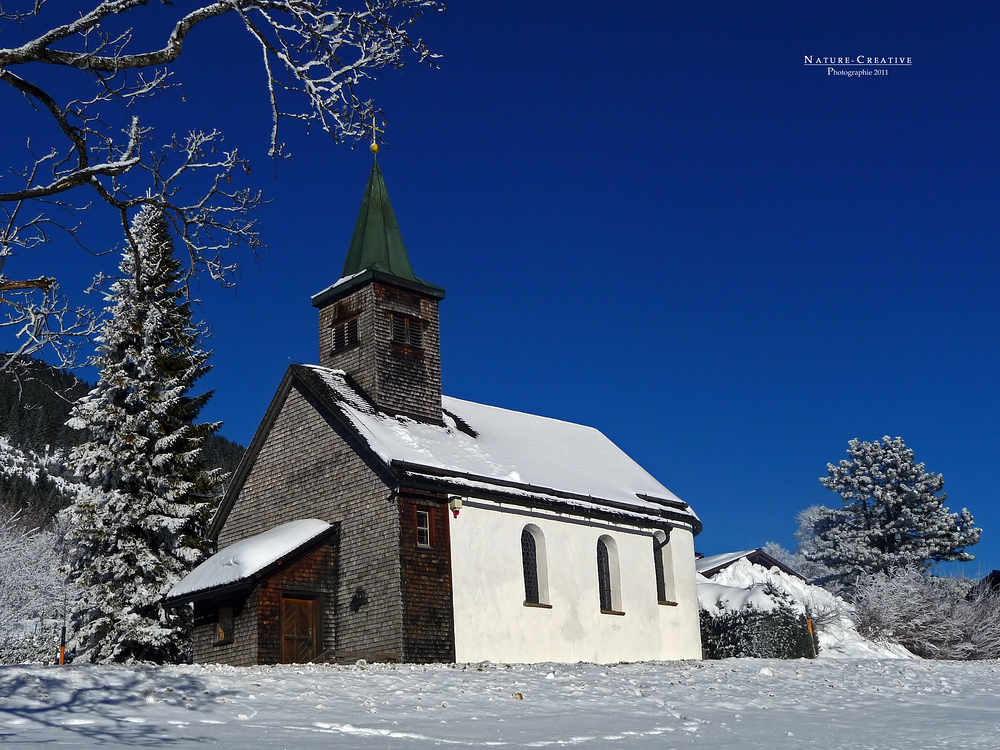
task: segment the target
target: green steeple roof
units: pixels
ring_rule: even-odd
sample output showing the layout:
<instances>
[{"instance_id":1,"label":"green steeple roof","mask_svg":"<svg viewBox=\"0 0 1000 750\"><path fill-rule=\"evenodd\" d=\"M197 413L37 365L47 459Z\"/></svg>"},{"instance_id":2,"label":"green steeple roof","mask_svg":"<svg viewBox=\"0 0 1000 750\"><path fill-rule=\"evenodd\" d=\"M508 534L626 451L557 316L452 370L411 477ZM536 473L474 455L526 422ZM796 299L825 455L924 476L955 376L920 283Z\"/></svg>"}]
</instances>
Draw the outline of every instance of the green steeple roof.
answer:
<instances>
[{"instance_id":1,"label":"green steeple roof","mask_svg":"<svg viewBox=\"0 0 1000 750\"><path fill-rule=\"evenodd\" d=\"M414 275L388 194L383 177L376 158L373 164L342 273L342 278L370 269L383 272L395 277L420 284L428 284Z\"/></svg>"},{"instance_id":2,"label":"green steeple roof","mask_svg":"<svg viewBox=\"0 0 1000 750\"><path fill-rule=\"evenodd\" d=\"M320 307L365 283L374 280L392 283L441 299L446 295L443 289L419 278L413 272L389 198L383 177L376 158L373 164L351 240L340 281L312 298L314 306Z\"/></svg>"},{"instance_id":3,"label":"green steeple roof","mask_svg":"<svg viewBox=\"0 0 1000 750\"><path fill-rule=\"evenodd\" d=\"M382 174L376 158L373 164L368 183L366 188L341 277L350 276L369 269L376 269L412 281L419 281L413 272L389 198Z\"/></svg>"}]
</instances>

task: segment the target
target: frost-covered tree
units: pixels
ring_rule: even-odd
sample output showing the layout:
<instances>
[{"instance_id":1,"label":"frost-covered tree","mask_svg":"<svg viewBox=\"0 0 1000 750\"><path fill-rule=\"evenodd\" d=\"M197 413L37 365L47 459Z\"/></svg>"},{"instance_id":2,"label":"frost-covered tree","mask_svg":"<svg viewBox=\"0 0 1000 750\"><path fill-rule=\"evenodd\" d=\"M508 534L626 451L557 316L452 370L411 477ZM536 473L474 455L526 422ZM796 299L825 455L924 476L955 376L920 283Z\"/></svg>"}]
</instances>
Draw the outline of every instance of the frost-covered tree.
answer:
<instances>
[{"instance_id":1,"label":"frost-covered tree","mask_svg":"<svg viewBox=\"0 0 1000 750\"><path fill-rule=\"evenodd\" d=\"M0 506L0 665L57 658L64 607L73 599L73 591L66 586L60 558L61 547L58 530L44 531L22 525L19 513Z\"/></svg>"},{"instance_id":2,"label":"frost-covered tree","mask_svg":"<svg viewBox=\"0 0 1000 750\"><path fill-rule=\"evenodd\" d=\"M967 579L928 576L914 570L903 570L887 574L883 573L862 577L858 582L854 597L858 629L866 637L897 642L923 658L964 660L1000 658L1000 596L988 586L978 585Z\"/></svg>"},{"instance_id":3,"label":"frost-covered tree","mask_svg":"<svg viewBox=\"0 0 1000 750\"><path fill-rule=\"evenodd\" d=\"M811 581L825 581L832 572L827 566L810 558L807 553L815 550L816 546L814 527L816 519L830 509L820 505L813 505L801 511L796 515L797 529L795 533L795 537L798 544L794 552L786 549L776 542L767 542L762 549L767 553L784 563Z\"/></svg>"},{"instance_id":4,"label":"frost-covered tree","mask_svg":"<svg viewBox=\"0 0 1000 750\"><path fill-rule=\"evenodd\" d=\"M854 439L849 442L848 457L837 464L828 464L828 475L819 479L824 486L840 495L844 507L832 509L820 506L811 508L808 544L802 548L804 559L829 567L827 581L835 588L848 588L859 574L889 573L901 569L926 570L932 562L974 559L965 549L978 542L981 529L975 527L973 517L966 508L954 514L944 505L943 476L925 471L924 463L917 463L902 439L886 437L871 443Z\"/></svg>"},{"instance_id":5,"label":"frost-covered tree","mask_svg":"<svg viewBox=\"0 0 1000 750\"><path fill-rule=\"evenodd\" d=\"M122 277L109 289L110 315L99 337L100 380L93 390L74 405L69 425L87 432L88 440L71 452L70 462L77 475L94 490L72 505L70 579L82 589L82 604L73 616L76 645L94 661L173 661L184 657L190 623L189 610L165 608L161 601L168 590L206 554L203 532L221 472L204 470L198 456L205 439L218 428L218 423L194 423L211 393L191 395L192 385L209 370L208 353L201 346L204 328L193 322L191 306L180 283L181 269L162 210L145 205L136 216L130 229L135 252L126 252L120 267Z\"/></svg>"}]
</instances>

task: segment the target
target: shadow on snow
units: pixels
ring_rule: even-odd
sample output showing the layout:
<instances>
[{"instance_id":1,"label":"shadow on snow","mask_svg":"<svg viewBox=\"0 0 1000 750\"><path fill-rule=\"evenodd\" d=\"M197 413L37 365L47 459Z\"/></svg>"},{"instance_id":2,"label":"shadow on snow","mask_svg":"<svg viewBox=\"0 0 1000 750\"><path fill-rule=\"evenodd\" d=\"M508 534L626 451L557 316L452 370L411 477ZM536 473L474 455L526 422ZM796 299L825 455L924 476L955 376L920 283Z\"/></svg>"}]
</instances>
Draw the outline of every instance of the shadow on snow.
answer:
<instances>
[{"instance_id":1,"label":"shadow on snow","mask_svg":"<svg viewBox=\"0 0 1000 750\"><path fill-rule=\"evenodd\" d=\"M188 674L154 667L115 667L81 665L47 668L16 666L0 667L0 744L48 744L56 741L51 729L85 738L134 746L162 746L174 743L213 742L216 736L191 731L200 714L209 715L211 704L234 692L220 690Z\"/></svg>"}]
</instances>

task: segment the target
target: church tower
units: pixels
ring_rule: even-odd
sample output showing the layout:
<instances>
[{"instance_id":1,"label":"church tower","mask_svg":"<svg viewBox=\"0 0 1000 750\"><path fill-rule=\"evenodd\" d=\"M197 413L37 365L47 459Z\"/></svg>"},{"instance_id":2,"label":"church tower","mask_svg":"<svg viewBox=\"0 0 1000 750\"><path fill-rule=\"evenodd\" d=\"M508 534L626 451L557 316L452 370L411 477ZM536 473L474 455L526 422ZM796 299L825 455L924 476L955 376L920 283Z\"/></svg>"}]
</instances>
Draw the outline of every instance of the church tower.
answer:
<instances>
[{"instance_id":1,"label":"church tower","mask_svg":"<svg viewBox=\"0 0 1000 750\"><path fill-rule=\"evenodd\" d=\"M312 297L313 306L319 309L320 365L345 371L364 391L380 410L438 424L442 423L441 400L441 375L438 303L446 295L444 290L414 275L376 158L374 161L340 279L332 286Z\"/></svg>"}]
</instances>

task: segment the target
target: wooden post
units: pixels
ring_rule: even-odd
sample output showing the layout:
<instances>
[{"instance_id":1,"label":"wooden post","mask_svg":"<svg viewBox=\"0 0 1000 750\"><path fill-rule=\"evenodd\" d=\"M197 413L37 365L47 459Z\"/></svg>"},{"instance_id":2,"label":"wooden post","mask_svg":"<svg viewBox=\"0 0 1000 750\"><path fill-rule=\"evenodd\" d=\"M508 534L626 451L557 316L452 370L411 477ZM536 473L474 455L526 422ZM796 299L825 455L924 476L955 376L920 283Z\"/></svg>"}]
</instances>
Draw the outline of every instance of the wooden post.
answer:
<instances>
[{"instance_id":1,"label":"wooden post","mask_svg":"<svg viewBox=\"0 0 1000 750\"><path fill-rule=\"evenodd\" d=\"M818 658L812 620L811 617L807 617L807 622L810 639L811 650L814 658Z\"/></svg>"}]
</instances>

